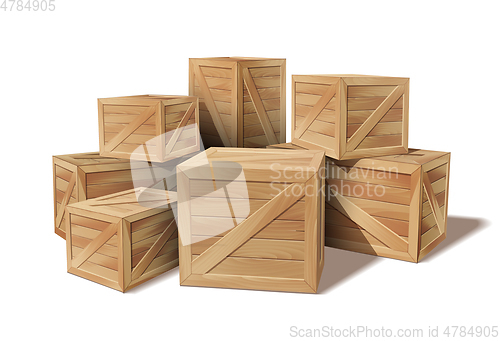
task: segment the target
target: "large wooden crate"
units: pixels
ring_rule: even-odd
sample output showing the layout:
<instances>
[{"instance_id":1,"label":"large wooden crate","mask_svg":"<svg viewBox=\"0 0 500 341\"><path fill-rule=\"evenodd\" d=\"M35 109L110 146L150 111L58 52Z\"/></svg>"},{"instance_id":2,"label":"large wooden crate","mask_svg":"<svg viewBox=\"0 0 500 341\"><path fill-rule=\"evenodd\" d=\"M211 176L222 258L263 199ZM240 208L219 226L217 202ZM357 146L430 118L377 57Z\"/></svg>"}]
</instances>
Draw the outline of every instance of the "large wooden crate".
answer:
<instances>
[{"instance_id":1,"label":"large wooden crate","mask_svg":"<svg viewBox=\"0 0 500 341\"><path fill-rule=\"evenodd\" d=\"M324 199L321 189L324 183L324 151L277 151L263 149L211 148L178 166L179 232L180 279L181 285L316 293L324 262Z\"/></svg>"},{"instance_id":2,"label":"large wooden crate","mask_svg":"<svg viewBox=\"0 0 500 341\"><path fill-rule=\"evenodd\" d=\"M409 78L351 75L292 75L292 143L308 149L318 149L325 150L327 156L340 160L408 153L408 128Z\"/></svg>"},{"instance_id":3,"label":"large wooden crate","mask_svg":"<svg viewBox=\"0 0 500 341\"><path fill-rule=\"evenodd\" d=\"M190 58L189 94L200 97L200 131L205 147L261 147L286 141L286 86L285 59L253 58L227 57L229 58Z\"/></svg>"},{"instance_id":4,"label":"large wooden crate","mask_svg":"<svg viewBox=\"0 0 500 341\"><path fill-rule=\"evenodd\" d=\"M198 125L199 106L197 98L192 96L175 96L144 95L135 96L98 99L100 156L163 162L201 150Z\"/></svg>"},{"instance_id":5,"label":"large wooden crate","mask_svg":"<svg viewBox=\"0 0 500 341\"><path fill-rule=\"evenodd\" d=\"M450 153L414 149L410 149L409 154L342 161L327 158L326 181L328 189L325 194L326 206L325 212L326 246L415 262L419 261L443 240L446 236L449 185ZM301 147L290 144L283 144L269 148L288 148L297 149Z\"/></svg>"},{"instance_id":6,"label":"large wooden crate","mask_svg":"<svg viewBox=\"0 0 500 341\"><path fill-rule=\"evenodd\" d=\"M169 192L146 188L139 188L68 205L66 210L67 252L68 272L120 291L124 292L177 266L178 266L178 243L177 228L172 207L169 203L175 203L175 192ZM142 206L138 201L138 196L148 207Z\"/></svg>"}]
</instances>

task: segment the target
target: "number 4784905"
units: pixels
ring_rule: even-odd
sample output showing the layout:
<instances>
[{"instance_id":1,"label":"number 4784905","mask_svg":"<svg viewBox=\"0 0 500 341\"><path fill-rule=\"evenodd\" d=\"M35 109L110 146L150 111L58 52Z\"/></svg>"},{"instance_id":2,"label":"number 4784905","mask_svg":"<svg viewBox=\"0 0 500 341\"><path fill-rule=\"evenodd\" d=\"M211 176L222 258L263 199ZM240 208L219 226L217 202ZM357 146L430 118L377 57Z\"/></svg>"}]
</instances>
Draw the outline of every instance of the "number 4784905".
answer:
<instances>
[{"instance_id":1,"label":"number 4784905","mask_svg":"<svg viewBox=\"0 0 500 341\"><path fill-rule=\"evenodd\" d=\"M0 6L0 10L7 11L54 11L56 7L55 4L55 0L3 0Z\"/></svg>"}]
</instances>

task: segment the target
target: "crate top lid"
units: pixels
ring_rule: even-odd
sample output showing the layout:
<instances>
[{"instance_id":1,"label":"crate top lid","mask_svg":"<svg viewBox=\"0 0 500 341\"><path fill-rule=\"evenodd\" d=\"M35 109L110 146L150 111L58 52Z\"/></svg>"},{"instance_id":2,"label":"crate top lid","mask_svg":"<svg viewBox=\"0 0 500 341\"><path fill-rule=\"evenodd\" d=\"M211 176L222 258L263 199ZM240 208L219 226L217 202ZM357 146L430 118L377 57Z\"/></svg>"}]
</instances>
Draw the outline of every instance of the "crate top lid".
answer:
<instances>
[{"instance_id":1,"label":"crate top lid","mask_svg":"<svg viewBox=\"0 0 500 341\"><path fill-rule=\"evenodd\" d=\"M284 172L292 174L296 177L299 172L301 174L300 178L307 179L317 173L324 165L324 151L294 150L283 150L256 148L215 148L213 147L180 164L177 169L182 172L189 178L234 180L243 174L246 179L258 179L253 181L260 181L258 174L262 174L263 177L273 179L269 174L276 174L276 179L282 177Z\"/></svg>"},{"instance_id":2,"label":"crate top lid","mask_svg":"<svg viewBox=\"0 0 500 341\"><path fill-rule=\"evenodd\" d=\"M191 58L189 59L198 60L205 60L209 59L210 60L231 61L251 61L280 60L285 60L285 58L274 58L254 57L246 57L234 56L232 57L216 57L196 58Z\"/></svg>"},{"instance_id":3,"label":"crate top lid","mask_svg":"<svg viewBox=\"0 0 500 341\"><path fill-rule=\"evenodd\" d=\"M92 165L117 164L126 163L124 164L130 163L130 160L126 159L113 158L107 157L103 157L99 155L99 152L91 152L87 153L83 153L60 155L56 155L52 157L68 162L73 165L80 166Z\"/></svg>"},{"instance_id":4,"label":"crate top lid","mask_svg":"<svg viewBox=\"0 0 500 341\"><path fill-rule=\"evenodd\" d=\"M388 156L384 156L369 158L375 160L388 161L404 163L422 165L428 163L428 162L451 153L447 152L435 151L428 150L418 149L409 149L408 154L392 155Z\"/></svg>"},{"instance_id":5,"label":"crate top lid","mask_svg":"<svg viewBox=\"0 0 500 341\"><path fill-rule=\"evenodd\" d=\"M346 74L315 74L311 75L292 75L292 80L299 82L305 82L310 81L314 82L314 78L319 77L323 81L332 82L336 81L340 78L347 82L347 85L383 85L388 82L396 82L393 84L400 85L405 84L411 78L405 77L394 77L388 76L368 75Z\"/></svg>"},{"instance_id":6,"label":"crate top lid","mask_svg":"<svg viewBox=\"0 0 500 341\"><path fill-rule=\"evenodd\" d=\"M361 159L345 160L341 161L327 158L337 165L349 166L352 167L356 166L363 167L371 162L378 161L385 161L395 163L402 163L416 165L423 165L442 156L450 154L449 152L434 151L419 149L409 149L409 154L404 154L375 157L369 157ZM283 144L270 145L266 148L281 149L306 150L302 147L291 143L281 143Z\"/></svg>"},{"instance_id":7,"label":"crate top lid","mask_svg":"<svg viewBox=\"0 0 500 341\"><path fill-rule=\"evenodd\" d=\"M175 192L156 189L143 187L133 189L104 196L71 204L67 206L68 210L77 209L104 214L111 216L123 218L150 210L159 208L170 209L170 204L177 202L177 193Z\"/></svg>"},{"instance_id":8,"label":"crate top lid","mask_svg":"<svg viewBox=\"0 0 500 341\"><path fill-rule=\"evenodd\" d=\"M182 100L193 101L198 98L194 96L174 95L163 95L147 94L145 95L123 96L118 97L100 98L99 97L98 101L103 104L116 105L124 104L139 105L144 102L144 105L152 105L157 103L161 101Z\"/></svg>"}]
</instances>

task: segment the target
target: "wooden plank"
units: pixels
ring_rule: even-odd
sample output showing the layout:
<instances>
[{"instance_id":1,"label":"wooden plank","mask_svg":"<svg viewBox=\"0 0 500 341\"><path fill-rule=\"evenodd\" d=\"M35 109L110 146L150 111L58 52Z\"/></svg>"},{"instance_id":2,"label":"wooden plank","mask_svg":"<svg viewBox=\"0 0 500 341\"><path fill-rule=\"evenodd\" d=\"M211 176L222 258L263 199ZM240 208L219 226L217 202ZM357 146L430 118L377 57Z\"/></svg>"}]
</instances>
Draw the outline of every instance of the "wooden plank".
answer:
<instances>
[{"instance_id":1,"label":"wooden plank","mask_svg":"<svg viewBox=\"0 0 500 341\"><path fill-rule=\"evenodd\" d=\"M191 196L190 181L186 174L178 168L177 175L178 201L178 223L179 245L179 275L181 284L192 274L191 256L191 201L190 203ZM210 151L204 153L208 158Z\"/></svg>"},{"instance_id":2,"label":"wooden plank","mask_svg":"<svg viewBox=\"0 0 500 341\"><path fill-rule=\"evenodd\" d=\"M70 199L70 197L76 185L76 178L77 174L78 173L74 172L69 182L65 193L61 203L61 207L59 209L58 215L56 216L55 223L56 228L60 228L62 220L64 216L64 212L65 208L68 204Z\"/></svg>"},{"instance_id":3,"label":"wooden plank","mask_svg":"<svg viewBox=\"0 0 500 341\"><path fill-rule=\"evenodd\" d=\"M346 250L379 256L397 259L411 262L415 262L414 261L407 252L400 251L396 251L388 248L375 245L371 245L363 243L359 243L345 240L341 240L333 238L326 238L326 244L327 246Z\"/></svg>"},{"instance_id":4,"label":"wooden plank","mask_svg":"<svg viewBox=\"0 0 500 341\"><path fill-rule=\"evenodd\" d=\"M243 78L250 95L258 116L261 124L264 131L269 144L277 144L278 140L275 135L275 133L266 112L266 108L265 108L259 95L257 91L257 87L264 87L257 84L256 80L252 78L249 70L245 68L242 69L243 74ZM277 76L278 84L280 79ZM263 77L258 80L264 79ZM274 76L270 78L275 78Z\"/></svg>"},{"instance_id":5,"label":"wooden plank","mask_svg":"<svg viewBox=\"0 0 500 341\"><path fill-rule=\"evenodd\" d=\"M153 115L154 115L156 111L156 106L150 107L129 124L115 136L111 140L106 143L104 147L104 151L109 152L113 151L118 145L122 142L131 134L135 131L147 120Z\"/></svg>"},{"instance_id":6,"label":"wooden plank","mask_svg":"<svg viewBox=\"0 0 500 341\"><path fill-rule=\"evenodd\" d=\"M93 263L113 270L118 271L118 259L116 258L110 257L100 253L95 253L90 257L88 258L87 262ZM72 246L72 251L74 256L76 256L82 252L84 250L81 248L76 246Z\"/></svg>"},{"instance_id":7,"label":"wooden plank","mask_svg":"<svg viewBox=\"0 0 500 341\"><path fill-rule=\"evenodd\" d=\"M316 84L310 83L296 82L295 87L296 85L296 88L295 93L308 94L320 96L323 96L327 91L331 84Z\"/></svg>"},{"instance_id":8,"label":"wooden plank","mask_svg":"<svg viewBox=\"0 0 500 341\"><path fill-rule=\"evenodd\" d=\"M360 124L364 123L373 112L373 110L367 110L351 111L351 109L348 113L348 122L347 120L348 125ZM403 109L397 109L391 108L382 118L379 122L383 123L384 122L403 122Z\"/></svg>"},{"instance_id":9,"label":"wooden plank","mask_svg":"<svg viewBox=\"0 0 500 341\"><path fill-rule=\"evenodd\" d=\"M254 68L249 68L249 70L253 78L266 77L280 76L281 74L281 67L279 66L274 66L272 67L261 67L257 68L253 67Z\"/></svg>"},{"instance_id":10,"label":"wooden plank","mask_svg":"<svg viewBox=\"0 0 500 341\"><path fill-rule=\"evenodd\" d=\"M305 224L303 220L275 220L268 225L252 238L265 239L294 240L304 240L304 230ZM221 237L227 234L234 225L232 218L222 217L202 217L192 216L191 221L192 232L194 235L207 236L219 236ZM226 228L230 225L230 229Z\"/></svg>"},{"instance_id":11,"label":"wooden plank","mask_svg":"<svg viewBox=\"0 0 500 341\"><path fill-rule=\"evenodd\" d=\"M118 282L118 271L113 270L95 263L87 262L86 262L80 266L79 269L95 275L109 280ZM81 276L85 278L87 276ZM120 289L117 290L121 290L121 287Z\"/></svg>"},{"instance_id":12,"label":"wooden plank","mask_svg":"<svg viewBox=\"0 0 500 341\"><path fill-rule=\"evenodd\" d=\"M228 257L222 261L208 273L213 274L239 276L258 276L280 278L286 278L299 279L303 278L304 270L304 261L273 260L269 259L260 259L242 258ZM193 265L200 256L193 256L195 257Z\"/></svg>"},{"instance_id":13,"label":"wooden plank","mask_svg":"<svg viewBox=\"0 0 500 341\"><path fill-rule=\"evenodd\" d=\"M232 72L231 68L210 67L206 66L201 66L201 70L204 76L207 77L223 78L232 79Z\"/></svg>"},{"instance_id":14,"label":"wooden plank","mask_svg":"<svg viewBox=\"0 0 500 341\"><path fill-rule=\"evenodd\" d=\"M175 145L178 141L188 122L194 113L196 108L196 103L192 103L186 112L186 113L183 118L179 123L174 133L170 139L169 140L165 148L165 153L162 157L167 157L172 150L173 150Z\"/></svg>"},{"instance_id":15,"label":"wooden plank","mask_svg":"<svg viewBox=\"0 0 500 341\"><path fill-rule=\"evenodd\" d=\"M331 85L327 92L318 100L309 113L306 119L299 128L296 129L295 134L295 138L299 138L303 136L307 129L317 117L320 113L327 105L335 95L337 90L337 83ZM299 100L300 96L296 95L295 97L297 102Z\"/></svg>"},{"instance_id":16,"label":"wooden plank","mask_svg":"<svg viewBox=\"0 0 500 341\"><path fill-rule=\"evenodd\" d=\"M206 83L209 89L213 89L230 90L232 89L232 85L233 81L232 79L220 78L208 77L204 77ZM204 84L198 79L197 78L198 83L202 86L201 84ZM206 101L206 97L204 97L205 99Z\"/></svg>"},{"instance_id":17,"label":"wooden plank","mask_svg":"<svg viewBox=\"0 0 500 341\"><path fill-rule=\"evenodd\" d=\"M158 234L163 232L169 224L173 221L175 221L176 220L172 217L171 219L165 220L153 225L151 225L147 227L134 232L132 232L131 239L131 243L136 243L142 240L150 238L152 236L158 235Z\"/></svg>"},{"instance_id":18,"label":"wooden plank","mask_svg":"<svg viewBox=\"0 0 500 341\"><path fill-rule=\"evenodd\" d=\"M297 95L296 93L296 103L297 105L306 106L312 109L316 104L317 103L321 100L322 96L311 95L307 94L302 94L298 93ZM335 94L333 98L332 96L330 99L325 105L323 109L336 111L336 107L337 101Z\"/></svg>"},{"instance_id":19,"label":"wooden plank","mask_svg":"<svg viewBox=\"0 0 500 341\"><path fill-rule=\"evenodd\" d=\"M378 184L374 185L374 184L351 181L347 180L327 179L327 183L331 186L333 190L339 193L343 196L368 199L377 201L386 202L404 205L410 205L410 190L385 186Z\"/></svg>"},{"instance_id":20,"label":"wooden plank","mask_svg":"<svg viewBox=\"0 0 500 341\"><path fill-rule=\"evenodd\" d=\"M200 286L226 288L250 289L259 290L294 292L315 293L315 291L302 279L279 278L256 276L241 276L225 275L207 274L201 275L193 274L180 285L193 286Z\"/></svg>"},{"instance_id":21,"label":"wooden plank","mask_svg":"<svg viewBox=\"0 0 500 341\"><path fill-rule=\"evenodd\" d=\"M228 200L224 198L198 197L200 198L192 198L191 202L191 206L193 210L193 216L229 217L231 213L228 204ZM236 218L244 219L250 216L267 204L270 200L246 199L241 199L231 198L230 201L232 210L233 210ZM299 202L299 204L296 208L299 212L303 212L304 206L304 202ZM272 199L276 198L279 194Z\"/></svg>"},{"instance_id":22,"label":"wooden plank","mask_svg":"<svg viewBox=\"0 0 500 341\"><path fill-rule=\"evenodd\" d=\"M369 136L397 135L402 134L403 128L402 122L380 122L366 135ZM359 124L352 124L347 126L347 137L349 138L363 125Z\"/></svg>"},{"instance_id":23,"label":"wooden plank","mask_svg":"<svg viewBox=\"0 0 500 341\"><path fill-rule=\"evenodd\" d=\"M334 192L335 196L332 198L328 198L328 203L362 227L369 233L381 241L392 249L398 251L407 251L408 243L391 230L386 227L366 212L357 206L350 200Z\"/></svg>"},{"instance_id":24,"label":"wooden plank","mask_svg":"<svg viewBox=\"0 0 500 341\"><path fill-rule=\"evenodd\" d=\"M103 245L115 234L117 233L118 224L122 225L120 221L113 223L96 238L92 240L78 256L73 259L72 263L73 267L78 268L84 262Z\"/></svg>"},{"instance_id":25,"label":"wooden plank","mask_svg":"<svg viewBox=\"0 0 500 341\"><path fill-rule=\"evenodd\" d=\"M69 273L88 279L95 282L109 287L116 290L121 291L123 290L119 287L119 286L117 281L102 277L91 272L87 271L89 269L85 266L86 270L78 269L73 267L69 269L68 270ZM93 269L89 270L92 271ZM88 263L91 264L93 263Z\"/></svg>"},{"instance_id":26,"label":"wooden plank","mask_svg":"<svg viewBox=\"0 0 500 341\"><path fill-rule=\"evenodd\" d=\"M421 224L420 225L421 217L421 205L422 173L421 169L420 169L411 174L411 192L409 224L408 241L408 252L411 258L416 262L418 261L420 246Z\"/></svg>"},{"instance_id":27,"label":"wooden plank","mask_svg":"<svg viewBox=\"0 0 500 341\"><path fill-rule=\"evenodd\" d=\"M177 227L174 220L172 220L155 242L142 258L139 262L134 268L131 275L132 280L134 280L141 276L150 265L153 260L157 255L162 248L175 231Z\"/></svg>"},{"instance_id":28,"label":"wooden plank","mask_svg":"<svg viewBox=\"0 0 500 341\"><path fill-rule=\"evenodd\" d=\"M351 136L347 143L347 150L352 151L358 147L368 134L375 126L380 120L396 102L400 98L404 91L404 87L399 86L394 89L389 96L385 98L377 108L355 133ZM349 109L349 102L348 107Z\"/></svg>"},{"instance_id":29,"label":"wooden plank","mask_svg":"<svg viewBox=\"0 0 500 341\"><path fill-rule=\"evenodd\" d=\"M341 240L345 240L359 243L363 243L371 245L375 245L383 247L388 247L380 241L364 230L359 228L355 228L336 225L329 225L328 223L325 227L326 238L333 238Z\"/></svg>"},{"instance_id":30,"label":"wooden plank","mask_svg":"<svg viewBox=\"0 0 500 341\"><path fill-rule=\"evenodd\" d=\"M427 173L423 171L423 182L424 190L430 203L431 208L439 228L440 233L445 233L444 219L441 211L438 204L434 191L433 191L431 183Z\"/></svg>"},{"instance_id":31,"label":"wooden plank","mask_svg":"<svg viewBox=\"0 0 500 341\"><path fill-rule=\"evenodd\" d=\"M210 93L209 86L204 76L202 75L201 70L199 65L193 62L193 71L196 79L200 85L204 102L207 106L215 126L216 126L220 138L225 146L230 146L235 145L235 142L232 144L227 133L224 128L223 124L219 115L219 112L212 97ZM230 88L226 90L232 90ZM200 110L201 108L201 102L200 104Z\"/></svg>"},{"instance_id":32,"label":"wooden plank","mask_svg":"<svg viewBox=\"0 0 500 341\"><path fill-rule=\"evenodd\" d=\"M402 145L402 134L398 134L394 135L372 136L365 137L359 145L358 145L357 149L361 150L375 148L381 148L386 147L397 146L398 147Z\"/></svg>"},{"instance_id":33,"label":"wooden plank","mask_svg":"<svg viewBox=\"0 0 500 341\"><path fill-rule=\"evenodd\" d=\"M289 186L278 195L264 205L256 212L251 215L220 240L198 257L192 264L193 273L206 273L239 247L297 201L302 197L304 189L304 184L294 183Z\"/></svg>"},{"instance_id":34,"label":"wooden plank","mask_svg":"<svg viewBox=\"0 0 500 341\"><path fill-rule=\"evenodd\" d=\"M345 216L328 204L327 203L327 208L325 211L325 223L328 225L332 225L349 227L354 228L363 228ZM397 234L402 237L408 237L409 222L407 221L375 216L374 218L390 229Z\"/></svg>"},{"instance_id":35,"label":"wooden plank","mask_svg":"<svg viewBox=\"0 0 500 341\"><path fill-rule=\"evenodd\" d=\"M304 241L286 240L282 240L260 239L256 236L249 240L239 248L229 255L232 257L243 257L248 258L271 259L294 260L304 260ZM193 243L191 247L192 253L194 255L200 255L223 237L216 237L206 238L206 236L198 237L193 235Z\"/></svg>"},{"instance_id":36,"label":"wooden plank","mask_svg":"<svg viewBox=\"0 0 500 341\"><path fill-rule=\"evenodd\" d=\"M381 167L381 169L386 168L386 171L378 170L374 168L369 169L367 168L354 167L331 165L333 166L327 167L328 173L328 177L340 180L346 180L364 183L369 183L373 184L406 189L410 189L411 179L411 175L399 173L390 170L397 170L397 168L391 168Z\"/></svg>"},{"instance_id":37,"label":"wooden plank","mask_svg":"<svg viewBox=\"0 0 500 341\"><path fill-rule=\"evenodd\" d=\"M324 200L322 188L320 188L319 182L316 176L312 177L306 182L305 187L308 189L305 196L305 209L304 218L307 223L305 230L305 240L304 245L305 249L304 254L303 277L307 283L314 289L316 290L318 286L318 265L320 262L319 256L322 247L318 241L319 240L318 236L321 236L321 230L325 228L321 224L320 217L324 215L324 211L321 210L322 206L317 204L319 203L318 198L322 203ZM324 154L319 156L322 156L324 166Z\"/></svg>"},{"instance_id":38,"label":"wooden plank","mask_svg":"<svg viewBox=\"0 0 500 341\"><path fill-rule=\"evenodd\" d=\"M392 85L379 85L377 86L349 86L347 92L348 98L357 97L377 97L382 96L386 97L390 95L390 94L396 87Z\"/></svg>"},{"instance_id":39,"label":"wooden plank","mask_svg":"<svg viewBox=\"0 0 500 341\"><path fill-rule=\"evenodd\" d=\"M257 182L235 181L227 181L223 180L215 182L211 180L195 180L191 180L191 196L194 197L204 196L209 197L215 197L249 199L264 199L269 200L282 191L287 185L286 183L273 183ZM227 192L219 189L227 188L228 194ZM215 185L219 190L213 190Z\"/></svg>"}]
</instances>

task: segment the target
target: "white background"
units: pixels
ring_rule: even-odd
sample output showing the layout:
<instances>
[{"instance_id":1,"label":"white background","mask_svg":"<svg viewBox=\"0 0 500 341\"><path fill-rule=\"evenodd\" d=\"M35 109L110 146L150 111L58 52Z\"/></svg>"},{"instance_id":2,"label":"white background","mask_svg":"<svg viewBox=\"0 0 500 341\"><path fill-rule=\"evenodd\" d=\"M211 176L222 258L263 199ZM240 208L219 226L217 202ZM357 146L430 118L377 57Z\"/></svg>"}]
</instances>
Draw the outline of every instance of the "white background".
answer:
<instances>
[{"instance_id":1,"label":"white background","mask_svg":"<svg viewBox=\"0 0 500 341\"><path fill-rule=\"evenodd\" d=\"M423 328L426 334L429 326L440 326L440 332L448 325L483 326L499 325L498 228L497 142L499 127L499 25L497 2L377 1L245 1L55 1L55 12L0 12L0 83L2 202L0 338L4 340L22 339L79 340L195 340L202 339L233 340L289 340L291 326L306 328L365 326L372 328ZM421 263L416 264L329 249L318 295L180 287L177 268L125 294L66 273L65 242L53 233L52 155L98 150L97 98L141 94L188 94L188 57L250 56L287 58L287 82L290 90L290 74L353 73L410 77L410 147L452 152L448 238Z\"/></svg>"}]
</instances>

